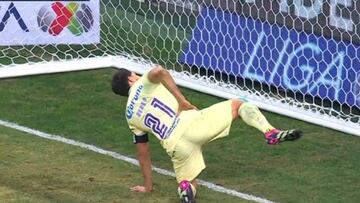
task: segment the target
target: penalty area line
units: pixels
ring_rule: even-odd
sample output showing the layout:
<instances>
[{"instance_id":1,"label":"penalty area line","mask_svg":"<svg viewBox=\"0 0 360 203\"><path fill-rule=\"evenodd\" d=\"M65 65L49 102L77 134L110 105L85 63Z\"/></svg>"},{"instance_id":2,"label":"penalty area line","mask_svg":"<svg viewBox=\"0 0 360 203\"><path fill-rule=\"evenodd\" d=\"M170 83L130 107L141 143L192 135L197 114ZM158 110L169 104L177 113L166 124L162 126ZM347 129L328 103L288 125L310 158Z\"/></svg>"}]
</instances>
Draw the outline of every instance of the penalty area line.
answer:
<instances>
[{"instance_id":1,"label":"penalty area line","mask_svg":"<svg viewBox=\"0 0 360 203\"><path fill-rule=\"evenodd\" d=\"M81 148L101 154L112 157L116 159L120 160L139 166L139 164L137 160L112 151L102 149L95 146L70 139L62 137L58 135L51 134L43 132L23 126L19 125L15 123L2 120L0 120L0 125L6 127L14 129L33 135L47 139L60 142L71 145L80 147ZM259 197L249 194L244 193L231 189L226 188L207 181L198 179L198 183L212 190L229 195L243 199L257 202L262 203L274 203L272 201ZM160 174L168 176L175 177L174 173L167 170L152 166L152 170Z\"/></svg>"}]
</instances>

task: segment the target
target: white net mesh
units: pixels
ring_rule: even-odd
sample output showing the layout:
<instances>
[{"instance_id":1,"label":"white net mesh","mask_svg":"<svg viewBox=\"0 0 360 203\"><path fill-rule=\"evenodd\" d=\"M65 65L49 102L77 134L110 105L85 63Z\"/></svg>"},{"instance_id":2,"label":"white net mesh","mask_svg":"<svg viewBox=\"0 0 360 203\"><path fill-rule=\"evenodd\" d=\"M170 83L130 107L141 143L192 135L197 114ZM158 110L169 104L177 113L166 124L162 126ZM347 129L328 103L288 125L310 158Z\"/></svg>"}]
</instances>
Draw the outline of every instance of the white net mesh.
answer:
<instances>
[{"instance_id":1,"label":"white net mesh","mask_svg":"<svg viewBox=\"0 0 360 203\"><path fill-rule=\"evenodd\" d=\"M159 63L170 69L177 78L192 84L192 88L196 88L200 85L202 91L226 97L241 96L253 101L266 109L307 120L323 125L347 126L350 133L360 130L360 34L360 2L350 0L281 0L271 1L249 0L197 0L103 0L99 1L69 1L54 2L42 2L39 6L32 8L30 14L25 14L30 2L0 2L0 67L42 62L63 61L75 59L110 56L120 56L132 61L136 64ZM26 30L38 30L41 34L23 38L22 33L29 34ZM55 19L62 25L56 36L56 29L51 31ZM60 22L62 16L67 16L68 21ZM97 22L98 9L100 22Z\"/></svg>"}]
</instances>

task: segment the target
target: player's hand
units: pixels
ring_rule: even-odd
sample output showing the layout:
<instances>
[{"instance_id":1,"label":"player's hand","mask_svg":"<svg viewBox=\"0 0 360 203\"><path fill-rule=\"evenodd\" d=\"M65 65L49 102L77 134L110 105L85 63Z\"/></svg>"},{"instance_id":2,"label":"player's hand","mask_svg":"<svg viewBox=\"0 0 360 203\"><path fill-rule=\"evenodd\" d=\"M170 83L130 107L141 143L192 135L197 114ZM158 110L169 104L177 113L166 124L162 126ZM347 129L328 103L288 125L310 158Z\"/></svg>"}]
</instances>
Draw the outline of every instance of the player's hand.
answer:
<instances>
[{"instance_id":1,"label":"player's hand","mask_svg":"<svg viewBox=\"0 0 360 203\"><path fill-rule=\"evenodd\" d=\"M198 108L190 103L189 101L185 100L183 100L183 101L179 103L178 115L183 111L195 109L196 110L198 110Z\"/></svg>"},{"instance_id":2,"label":"player's hand","mask_svg":"<svg viewBox=\"0 0 360 203\"><path fill-rule=\"evenodd\" d=\"M144 186L138 185L133 187L132 187L129 189L133 192L139 192L143 193L147 192L151 192L151 189L148 189Z\"/></svg>"}]
</instances>

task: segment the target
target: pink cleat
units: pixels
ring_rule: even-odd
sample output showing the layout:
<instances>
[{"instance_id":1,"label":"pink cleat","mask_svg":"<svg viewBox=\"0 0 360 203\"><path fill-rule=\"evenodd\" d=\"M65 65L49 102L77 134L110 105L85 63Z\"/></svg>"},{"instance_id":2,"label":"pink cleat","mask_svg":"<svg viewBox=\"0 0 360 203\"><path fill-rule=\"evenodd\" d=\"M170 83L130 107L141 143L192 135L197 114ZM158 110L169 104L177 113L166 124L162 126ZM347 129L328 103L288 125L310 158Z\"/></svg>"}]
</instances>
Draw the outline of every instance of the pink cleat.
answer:
<instances>
[{"instance_id":1,"label":"pink cleat","mask_svg":"<svg viewBox=\"0 0 360 203\"><path fill-rule=\"evenodd\" d=\"M186 180L182 180L184 181L181 181L178 188L178 192L180 197L181 203L195 203L195 188L193 188L190 182Z\"/></svg>"},{"instance_id":2,"label":"pink cleat","mask_svg":"<svg viewBox=\"0 0 360 203\"><path fill-rule=\"evenodd\" d=\"M292 141L297 139L301 137L302 135L302 131L300 130L295 129L283 131L281 131L277 129L273 129L265 133L265 138L268 144L273 145L277 144L284 141Z\"/></svg>"}]
</instances>

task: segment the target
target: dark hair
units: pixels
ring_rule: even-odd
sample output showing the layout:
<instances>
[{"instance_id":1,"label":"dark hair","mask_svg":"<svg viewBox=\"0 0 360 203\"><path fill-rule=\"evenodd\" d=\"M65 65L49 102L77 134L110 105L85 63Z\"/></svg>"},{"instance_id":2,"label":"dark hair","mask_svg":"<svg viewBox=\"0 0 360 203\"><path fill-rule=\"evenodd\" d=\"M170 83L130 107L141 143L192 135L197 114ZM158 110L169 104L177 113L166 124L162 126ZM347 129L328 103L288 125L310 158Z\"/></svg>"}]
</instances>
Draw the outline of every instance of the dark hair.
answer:
<instances>
[{"instance_id":1,"label":"dark hair","mask_svg":"<svg viewBox=\"0 0 360 203\"><path fill-rule=\"evenodd\" d=\"M121 68L113 75L112 82L112 91L116 94L123 96L128 96L128 91L129 93L130 86L128 82L128 78L131 74L131 72L125 69Z\"/></svg>"}]
</instances>

